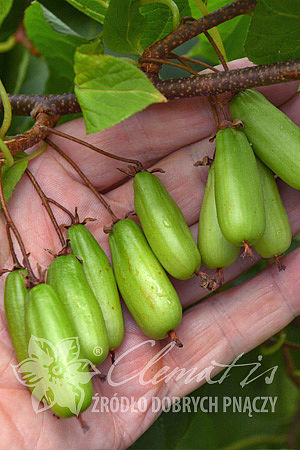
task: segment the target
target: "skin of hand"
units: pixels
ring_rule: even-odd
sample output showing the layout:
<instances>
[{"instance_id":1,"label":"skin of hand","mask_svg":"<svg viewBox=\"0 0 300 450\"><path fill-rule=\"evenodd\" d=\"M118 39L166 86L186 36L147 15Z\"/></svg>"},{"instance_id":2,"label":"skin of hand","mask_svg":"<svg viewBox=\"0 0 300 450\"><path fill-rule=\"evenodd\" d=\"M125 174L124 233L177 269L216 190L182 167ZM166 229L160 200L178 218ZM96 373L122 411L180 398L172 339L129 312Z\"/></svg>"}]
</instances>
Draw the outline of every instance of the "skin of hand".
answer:
<instances>
[{"instance_id":1,"label":"skin of hand","mask_svg":"<svg viewBox=\"0 0 300 450\"><path fill-rule=\"evenodd\" d=\"M277 267L272 265L249 281L214 296L188 309L176 331L185 346L181 349L175 347L144 374L145 383L141 383L137 375L169 341L151 342L138 328L124 307L126 333L124 341L116 352L116 359L135 346L140 346L121 360L114 368L112 378L116 384L126 379L123 384L114 386L93 378L95 392L110 398L115 394L136 400L144 396L148 402L146 412L92 412L92 407L82 414L90 429L85 435L76 418L59 420L49 411L37 415L32 409L31 394L15 377L11 364L17 364L7 329L3 305L4 275L1 279L0 328L0 414L1 448L44 449L70 448L75 449L125 449L147 430L159 414L151 411L152 396L184 396L204 383L195 379L185 384L185 379L153 382L153 377L162 367L169 366L170 372L177 367L187 369L195 368L197 373L209 366L213 360L228 365L235 357L256 347L291 322L300 313L300 247L282 260L287 267L285 272L278 272ZM209 142L209 137L215 133L215 123L208 101L204 98L191 98L152 106L119 124L102 132L86 136L84 122L80 119L62 125L60 129L113 153L142 161L146 168L161 166L167 173L158 175L181 209L195 237L208 169L204 167L193 167L195 162L213 153L215 143ZM46 194L72 211L77 206L81 221L86 217L97 218L87 226L110 257L107 239L102 227L111 223L109 214L68 164L49 147L45 153L30 163L30 168ZM22 236L33 266L38 263L45 268L53 258L43 249L47 248L57 252L60 248L59 241L38 196L25 175L8 203L12 217ZM123 163L107 158L79 145L53 135L51 139L73 158L99 191L104 193L114 212L121 218L129 211L134 209L132 183L117 168L127 166ZM259 89L300 126L300 98L296 94L298 82ZM279 188L295 235L300 231L300 193L280 181ZM184 308L195 303L207 294L195 278L185 281L173 280ZM12 267L3 217L0 218L1 244L0 267ZM233 266L225 270L225 282L231 281L255 262L240 257ZM57 208L53 207L58 223L66 223L68 217ZM244 59L230 63L231 68L251 65ZM100 366L105 374L111 368L110 359Z\"/></svg>"}]
</instances>

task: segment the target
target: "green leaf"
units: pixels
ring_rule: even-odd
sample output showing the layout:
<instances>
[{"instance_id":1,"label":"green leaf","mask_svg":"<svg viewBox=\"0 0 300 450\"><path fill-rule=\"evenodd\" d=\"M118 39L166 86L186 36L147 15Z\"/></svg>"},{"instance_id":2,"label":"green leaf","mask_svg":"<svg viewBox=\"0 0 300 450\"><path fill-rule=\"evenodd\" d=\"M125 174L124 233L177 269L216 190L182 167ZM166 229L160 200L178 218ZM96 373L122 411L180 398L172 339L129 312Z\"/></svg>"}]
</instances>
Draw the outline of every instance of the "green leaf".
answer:
<instances>
[{"instance_id":1,"label":"green leaf","mask_svg":"<svg viewBox=\"0 0 300 450\"><path fill-rule=\"evenodd\" d=\"M8 14L11 8L13 1L14 0L0 0L0 26L1 26L4 20Z\"/></svg>"},{"instance_id":2,"label":"green leaf","mask_svg":"<svg viewBox=\"0 0 300 450\"><path fill-rule=\"evenodd\" d=\"M300 15L300 2L293 0L259 0L254 11L245 45L246 53L249 59L257 64L273 63L283 61L290 59L296 59L300 57L300 35L299 31Z\"/></svg>"},{"instance_id":3,"label":"green leaf","mask_svg":"<svg viewBox=\"0 0 300 450\"><path fill-rule=\"evenodd\" d=\"M89 16L93 19L101 23L104 23L105 15L109 5L109 0L67 0L69 3L80 11Z\"/></svg>"},{"instance_id":4,"label":"green leaf","mask_svg":"<svg viewBox=\"0 0 300 450\"><path fill-rule=\"evenodd\" d=\"M34 2L26 9L25 18L25 24L27 36L43 56L47 63L50 74L47 89L48 93L55 92L53 93L66 92L73 90L74 71L73 66L74 53L77 47L89 41L81 36L80 36L44 7L38 2ZM59 31L55 31L54 28Z\"/></svg>"},{"instance_id":5,"label":"green leaf","mask_svg":"<svg viewBox=\"0 0 300 450\"><path fill-rule=\"evenodd\" d=\"M154 0L152 4L146 5L141 7L140 0L111 0L106 15L104 25L104 40L107 46L113 51L121 53L127 53L142 54L145 48L154 42L162 38L172 31L173 23L171 11L165 4L161 4ZM190 8L187 0L175 0L179 10L180 18L190 15Z\"/></svg>"},{"instance_id":6,"label":"green leaf","mask_svg":"<svg viewBox=\"0 0 300 450\"><path fill-rule=\"evenodd\" d=\"M28 165L28 161L24 160L19 162L18 159L21 159L27 156L26 153L23 152L15 156L16 163L12 167L2 166L2 180L4 197L6 202L10 199L17 184L20 180Z\"/></svg>"},{"instance_id":7,"label":"green leaf","mask_svg":"<svg viewBox=\"0 0 300 450\"><path fill-rule=\"evenodd\" d=\"M88 39L95 39L101 30L102 25L98 22L94 20L90 17L84 14L74 7L66 1L58 0L38 0L43 6L62 22L68 26L71 29L75 31L77 35L84 37ZM59 31L55 27L55 22L53 25L55 31Z\"/></svg>"},{"instance_id":8,"label":"green leaf","mask_svg":"<svg viewBox=\"0 0 300 450\"><path fill-rule=\"evenodd\" d=\"M165 99L160 92L156 90L145 74L136 67L130 63L121 59L108 55L103 55L101 47L94 43L82 46L76 51L75 58L75 92L83 112L83 114L88 134L102 130L115 124L143 109L150 104L165 101Z\"/></svg>"},{"instance_id":9,"label":"green leaf","mask_svg":"<svg viewBox=\"0 0 300 450\"><path fill-rule=\"evenodd\" d=\"M250 21L250 16L239 16L218 26L217 28L220 34L226 53L227 59L230 61L245 56L244 43ZM188 52L188 56L192 57L201 56L201 59L208 61L212 64L218 64L219 62L218 58L213 48L204 35L201 35L198 40L195 46ZM226 0L211 0L208 4L209 9L211 12L220 8L229 2ZM202 16L198 14L197 18ZM196 12L193 7L193 12ZM193 0L189 1L193 3Z\"/></svg>"}]
</instances>

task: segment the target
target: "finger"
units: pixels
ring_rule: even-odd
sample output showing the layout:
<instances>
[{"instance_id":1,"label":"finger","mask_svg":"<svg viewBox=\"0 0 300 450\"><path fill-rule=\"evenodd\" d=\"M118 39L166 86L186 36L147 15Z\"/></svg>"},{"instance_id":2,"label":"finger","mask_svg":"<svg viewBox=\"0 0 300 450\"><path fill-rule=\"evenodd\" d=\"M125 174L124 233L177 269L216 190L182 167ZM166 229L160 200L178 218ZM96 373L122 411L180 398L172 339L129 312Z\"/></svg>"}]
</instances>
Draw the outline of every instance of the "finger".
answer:
<instances>
[{"instance_id":1,"label":"finger","mask_svg":"<svg viewBox=\"0 0 300 450\"><path fill-rule=\"evenodd\" d=\"M205 186L208 169L207 167L199 167L195 168L193 164L198 160L203 158L207 154L212 157L213 151L213 144L207 139L174 153L158 163L167 172L164 174L157 174L181 209L189 225L198 222ZM300 231L300 199L299 192L282 182L279 182L280 193L287 211L294 235ZM184 307L189 305L208 294L208 290L200 288L200 283L198 277L193 277L192 279L183 281L177 280L172 280L175 286ZM123 211L134 209L132 180L108 194L109 203L117 210L123 207ZM256 255L253 259L239 257L237 261L229 268L224 271L224 277L225 283L231 281L257 262L260 258ZM195 239L197 241L198 224L195 224L191 229ZM213 277L215 271L202 267L202 270Z\"/></svg>"},{"instance_id":2,"label":"finger","mask_svg":"<svg viewBox=\"0 0 300 450\"><path fill-rule=\"evenodd\" d=\"M300 200L299 191L296 190L285 184L281 180L278 184L281 197L287 211L293 234L294 235L300 232ZM197 277L193 277L192 279L183 281L172 279L172 280L183 306L186 307L198 301L207 295L208 291L199 286L199 281ZM257 261L261 259L259 255L257 255L253 249L253 258L248 257L244 258L240 256L232 266L224 270L224 285L233 280L239 276L255 264ZM198 227L198 223L192 226L191 230L195 240L197 240ZM202 266L201 270L205 272L212 277L215 271L214 270L210 270ZM290 270L288 266L286 270Z\"/></svg>"},{"instance_id":3,"label":"finger","mask_svg":"<svg viewBox=\"0 0 300 450\"><path fill-rule=\"evenodd\" d=\"M300 98L299 91L298 93L294 95L294 96L281 106L281 110L286 114L299 126L300 126L300 113L299 115L300 107Z\"/></svg>"},{"instance_id":4,"label":"finger","mask_svg":"<svg viewBox=\"0 0 300 450\"><path fill-rule=\"evenodd\" d=\"M95 219L97 225L91 225L91 230L97 228L98 238L107 244L107 237L103 232L104 225L110 225L112 221L111 216L92 191L80 181L74 180L74 173L69 173L53 158L47 152L30 164L30 168L41 188L46 196L55 200L74 214L75 207L78 207L79 219L83 220L87 217ZM53 258L46 249L56 253L61 250L62 246L54 227L45 209L39 196L28 178L24 176L22 180L17 186L12 197L8 203L8 207L13 221L21 234L26 250L30 255L30 260L38 263L43 267L49 265ZM70 224L70 218L57 207L50 204L58 224ZM1 254L3 261L3 267L9 256L8 246L5 254ZM20 261L23 259L18 246L15 242L15 250ZM3 223L3 231L6 228Z\"/></svg>"},{"instance_id":5,"label":"finger","mask_svg":"<svg viewBox=\"0 0 300 450\"><path fill-rule=\"evenodd\" d=\"M163 169L165 173L159 173L155 174L161 181L182 210L188 224L195 223L198 218L204 192L208 171L208 167L195 167L194 164L205 156L213 156L215 144L211 142L210 143L208 138L205 139L175 152L158 162L158 164L150 168L150 170L156 167ZM134 210L134 205L132 179L105 195L113 208L120 212L123 216L127 211Z\"/></svg>"},{"instance_id":6,"label":"finger","mask_svg":"<svg viewBox=\"0 0 300 450\"><path fill-rule=\"evenodd\" d=\"M300 312L300 280L299 276L300 248L286 257L284 261L290 270L283 272L278 272L276 267L270 267L252 279L236 287L207 299L186 312L181 323L177 329L178 336L182 337L184 345L183 349L174 349L166 360L165 365L170 367L170 372L178 367L188 370L195 369L195 374L199 374L204 369L211 366L213 361L224 364L228 364L238 356L254 348L279 331L295 318ZM188 381L187 376L184 376L180 379L173 379L170 385L170 395L185 395L204 383L205 379L201 378ZM210 375L214 376L221 369L216 367Z\"/></svg>"},{"instance_id":7,"label":"finger","mask_svg":"<svg viewBox=\"0 0 300 450\"><path fill-rule=\"evenodd\" d=\"M207 155L212 158L214 152L215 144L209 141L209 138L177 151L157 163L159 167L166 171L164 174L156 174L161 180L173 199L175 200L182 211L188 224L191 225L198 220L206 183L208 167L194 167L195 162L203 159ZM126 183L110 192L106 196L109 202L115 210L120 211L121 215L129 211L134 209L132 179ZM299 192L292 189L287 189L291 196L293 203L290 201L290 209L300 211L300 199ZM285 199L288 200L288 195Z\"/></svg>"},{"instance_id":8,"label":"finger","mask_svg":"<svg viewBox=\"0 0 300 450\"><path fill-rule=\"evenodd\" d=\"M148 167L178 148L188 145L209 136L215 132L215 125L210 106L206 98L196 98L173 100L165 104L152 105L143 111L110 128L98 133L86 136L83 119L79 119L60 126L61 130L82 139L108 151L122 156L139 160ZM60 145L80 166L87 175L100 190L107 189L124 179L124 175L115 170L119 167L124 167L124 163L109 159L93 152L73 142L53 136L50 138ZM281 104L291 97L297 90L297 81L261 89L274 104ZM229 63L230 67L237 67L251 65L248 60L244 59Z\"/></svg>"},{"instance_id":9,"label":"finger","mask_svg":"<svg viewBox=\"0 0 300 450\"><path fill-rule=\"evenodd\" d=\"M207 98L193 98L180 101L172 101L165 104L154 105L122 122L104 131L87 136L85 134L85 127L82 119L78 119L70 123L60 126L61 130L80 138L109 152L125 157L139 160L147 167L173 151L214 133L215 129L214 119ZM51 140L55 141L81 168L99 190L108 189L127 177L116 169L120 167L125 168L127 164L103 156L70 141L52 136Z\"/></svg>"},{"instance_id":10,"label":"finger","mask_svg":"<svg viewBox=\"0 0 300 450\"><path fill-rule=\"evenodd\" d=\"M296 92L299 85L299 81L298 80L290 82L278 84L267 86L255 88L256 89L264 94L264 96L270 100L274 105L279 106L286 102L290 98L294 96ZM247 59L249 58L242 58L229 62L228 65L230 70L235 69L254 66L256 65ZM223 70L223 67L220 65L215 67L219 68L217 69ZM211 71L208 69L200 73L208 73Z\"/></svg>"}]
</instances>

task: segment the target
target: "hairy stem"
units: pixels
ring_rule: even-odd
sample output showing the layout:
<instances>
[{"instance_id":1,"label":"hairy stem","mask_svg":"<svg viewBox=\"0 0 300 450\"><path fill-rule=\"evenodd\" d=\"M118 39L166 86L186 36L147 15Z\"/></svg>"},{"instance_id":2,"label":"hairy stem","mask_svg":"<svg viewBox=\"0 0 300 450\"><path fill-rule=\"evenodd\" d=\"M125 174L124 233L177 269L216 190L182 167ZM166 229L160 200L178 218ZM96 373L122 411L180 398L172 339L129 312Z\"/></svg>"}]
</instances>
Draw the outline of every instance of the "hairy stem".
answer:
<instances>
[{"instance_id":1,"label":"hairy stem","mask_svg":"<svg viewBox=\"0 0 300 450\"><path fill-rule=\"evenodd\" d=\"M228 71L229 69L229 68L225 59L221 51L211 35L206 31L204 33L210 43L215 51L225 71Z\"/></svg>"},{"instance_id":2,"label":"hairy stem","mask_svg":"<svg viewBox=\"0 0 300 450\"><path fill-rule=\"evenodd\" d=\"M157 89L169 99L198 96L209 96L217 94L221 94L227 92L232 92L254 87L280 83L298 79L300 78L300 59L297 60L258 66L248 67L241 69L236 69L224 72L208 74L202 76L164 80L157 79L154 83Z\"/></svg>"},{"instance_id":3,"label":"hairy stem","mask_svg":"<svg viewBox=\"0 0 300 450\"><path fill-rule=\"evenodd\" d=\"M219 32L217 28L212 28L211 31L212 38L213 38L221 52L224 57L224 58L226 62L226 54L224 46ZM194 2L199 9L203 16L208 15L210 12L207 7L203 0L194 0Z\"/></svg>"},{"instance_id":4,"label":"hairy stem","mask_svg":"<svg viewBox=\"0 0 300 450\"><path fill-rule=\"evenodd\" d=\"M73 136L67 134L56 129L47 128L47 131L51 133L72 141L84 146L103 155L113 159L135 165L139 168L143 169L143 167L140 161L123 157L119 156L103 150L91 144ZM45 128L47 127L42 127Z\"/></svg>"}]
</instances>

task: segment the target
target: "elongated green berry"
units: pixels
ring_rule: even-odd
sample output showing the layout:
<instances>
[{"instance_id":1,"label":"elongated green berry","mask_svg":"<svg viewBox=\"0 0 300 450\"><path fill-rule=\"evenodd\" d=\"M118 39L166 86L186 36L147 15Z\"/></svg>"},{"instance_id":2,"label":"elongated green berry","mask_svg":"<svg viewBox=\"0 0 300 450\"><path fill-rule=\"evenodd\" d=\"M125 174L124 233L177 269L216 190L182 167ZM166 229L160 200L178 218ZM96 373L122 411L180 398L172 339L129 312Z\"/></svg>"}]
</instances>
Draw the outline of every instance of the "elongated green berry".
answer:
<instances>
[{"instance_id":1,"label":"elongated green berry","mask_svg":"<svg viewBox=\"0 0 300 450\"><path fill-rule=\"evenodd\" d=\"M108 340L106 328L102 313L98 302L87 281L82 265L74 255L58 256L49 266L47 274L47 283L53 287L62 301L73 326L79 339L82 356L97 365L105 359L108 353Z\"/></svg>"},{"instance_id":2,"label":"elongated green berry","mask_svg":"<svg viewBox=\"0 0 300 450\"><path fill-rule=\"evenodd\" d=\"M198 245L202 259L203 264L207 267L213 269L220 269L228 267L239 257L239 248L227 240L224 236L220 228L217 216L215 197L215 176L214 163L209 170L202 206L200 213L198 235Z\"/></svg>"},{"instance_id":3,"label":"elongated green berry","mask_svg":"<svg viewBox=\"0 0 300 450\"><path fill-rule=\"evenodd\" d=\"M182 315L182 308L176 292L164 270L149 246L139 226L132 219L124 219L114 224L112 233L109 236L109 243L111 251L115 275L122 296L131 314L143 332L148 336L155 339L164 339L168 334L168 332L176 328L180 322Z\"/></svg>"},{"instance_id":4,"label":"elongated green berry","mask_svg":"<svg viewBox=\"0 0 300 450\"><path fill-rule=\"evenodd\" d=\"M31 388L32 392L40 400L47 401L53 412L59 417L70 417L81 412L90 406L93 394L93 389L90 377L88 364L82 366L78 360L74 347L76 332L61 301L51 286L45 284L41 284L32 288L28 294L25 321L28 343L32 337L36 343L33 362L27 367L35 378L36 383Z\"/></svg>"},{"instance_id":5,"label":"elongated green berry","mask_svg":"<svg viewBox=\"0 0 300 450\"><path fill-rule=\"evenodd\" d=\"M293 122L282 112L267 100L262 94L255 90L249 89L239 93L233 98L230 108L233 119L241 119L244 124L244 130L257 156L274 172L283 180L288 184L296 189L300 189L300 128Z\"/></svg>"},{"instance_id":6,"label":"elongated green berry","mask_svg":"<svg viewBox=\"0 0 300 450\"><path fill-rule=\"evenodd\" d=\"M264 258L269 258L273 256L278 256L289 248L290 244L291 244L292 234L291 228L286 211L283 205L276 182L272 173L264 164L257 159L258 168L260 173L264 197L266 221L266 227L264 233L260 239L255 243L254 247L257 253Z\"/></svg>"},{"instance_id":7,"label":"elongated green berry","mask_svg":"<svg viewBox=\"0 0 300 450\"><path fill-rule=\"evenodd\" d=\"M8 274L5 284L5 292L4 297L5 313L9 332L16 355L18 361L19 363L28 358L28 347L25 329L25 310L27 291L25 286L24 277L25 271L16 270Z\"/></svg>"},{"instance_id":8,"label":"elongated green berry","mask_svg":"<svg viewBox=\"0 0 300 450\"><path fill-rule=\"evenodd\" d=\"M134 189L134 196L135 210L141 222L145 235L152 250L160 262L169 274L178 279L186 279L192 277L195 271L199 269L201 262L199 251L188 226L180 209L176 203L172 198L160 180L154 175L148 172L140 172L135 176L133 185Z\"/></svg>"},{"instance_id":9,"label":"elongated green berry","mask_svg":"<svg viewBox=\"0 0 300 450\"><path fill-rule=\"evenodd\" d=\"M238 246L242 246L244 242L251 245L261 237L265 228L265 220L263 196L261 183L255 157L250 145L243 131L238 130L234 128L228 128L218 131L216 138L215 169L215 193L218 221L223 234L227 240Z\"/></svg>"},{"instance_id":10,"label":"elongated green berry","mask_svg":"<svg viewBox=\"0 0 300 450\"><path fill-rule=\"evenodd\" d=\"M104 318L108 336L110 350L117 348L122 342L124 335L124 320L120 302L119 294L113 272L108 258L98 243L88 229L83 225L80 224L71 226L68 230L68 236L73 254L82 260L83 268L91 288L100 305Z\"/></svg>"}]
</instances>

